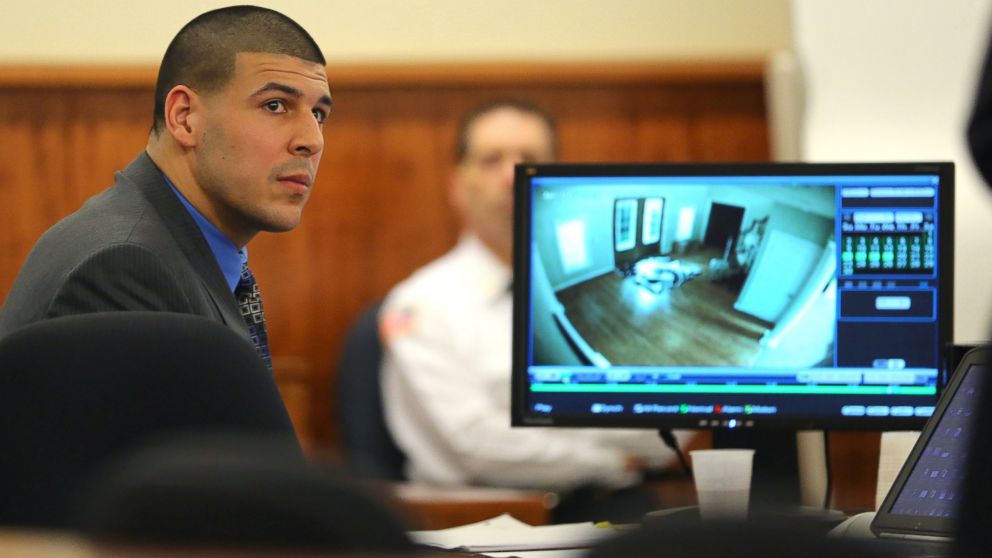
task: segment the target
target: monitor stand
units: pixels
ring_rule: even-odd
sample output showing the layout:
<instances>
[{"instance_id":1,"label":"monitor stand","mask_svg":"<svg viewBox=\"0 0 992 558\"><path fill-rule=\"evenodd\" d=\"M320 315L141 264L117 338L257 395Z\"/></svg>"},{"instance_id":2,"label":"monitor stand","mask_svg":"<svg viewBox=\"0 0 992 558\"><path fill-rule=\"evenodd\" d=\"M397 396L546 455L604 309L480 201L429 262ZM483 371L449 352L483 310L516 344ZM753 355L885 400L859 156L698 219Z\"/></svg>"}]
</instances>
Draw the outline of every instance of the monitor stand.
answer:
<instances>
[{"instance_id":1,"label":"monitor stand","mask_svg":"<svg viewBox=\"0 0 992 558\"><path fill-rule=\"evenodd\" d=\"M750 505L751 514L791 512L801 505L800 481L796 435L796 430L786 430L717 429L713 431L713 447L717 449L742 448L755 450L753 466Z\"/></svg>"}]
</instances>

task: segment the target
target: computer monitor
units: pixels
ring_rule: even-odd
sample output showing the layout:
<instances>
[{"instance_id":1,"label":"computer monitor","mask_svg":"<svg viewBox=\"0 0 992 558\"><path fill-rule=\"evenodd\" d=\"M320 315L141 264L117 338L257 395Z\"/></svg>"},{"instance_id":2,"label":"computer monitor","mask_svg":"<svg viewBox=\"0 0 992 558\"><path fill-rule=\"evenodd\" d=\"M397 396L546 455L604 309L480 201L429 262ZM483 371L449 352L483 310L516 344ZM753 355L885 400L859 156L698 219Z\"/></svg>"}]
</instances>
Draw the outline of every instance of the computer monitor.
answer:
<instances>
[{"instance_id":1,"label":"computer monitor","mask_svg":"<svg viewBox=\"0 0 992 558\"><path fill-rule=\"evenodd\" d=\"M944 377L941 351L952 340L953 241L953 163L942 163L762 164L530 164L517 166L515 187L514 322L512 421L515 426L571 426L733 429L919 429L933 412Z\"/></svg>"}]
</instances>

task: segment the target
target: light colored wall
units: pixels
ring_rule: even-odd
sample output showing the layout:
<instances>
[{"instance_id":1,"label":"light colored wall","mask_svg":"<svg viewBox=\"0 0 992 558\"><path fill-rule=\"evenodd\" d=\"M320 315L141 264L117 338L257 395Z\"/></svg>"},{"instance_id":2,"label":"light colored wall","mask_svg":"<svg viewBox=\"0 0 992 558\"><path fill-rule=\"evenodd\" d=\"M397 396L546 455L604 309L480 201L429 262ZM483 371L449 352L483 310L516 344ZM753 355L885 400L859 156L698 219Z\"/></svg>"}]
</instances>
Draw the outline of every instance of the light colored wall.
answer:
<instances>
[{"instance_id":1,"label":"light colored wall","mask_svg":"<svg viewBox=\"0 0 992 558\"><path fill-rule=\"evenodd\" d=\"M256 2L292 16L313 34L331 63L440 62L542 60L638 60L757 57L789 45L789 0L272 0ZM184 23L202 11L234 3L206 0L52 0L45 2L0 0L4 29L0 36L0 63L114 63L157 64L169 40Z\"/></svg>"},{"instance_id":2,"label":"light colored wall","mask_svg":"<svg viewBox=\"0 0 992 558\"><path fill-rule=\"evenodd\" d=\"M982 56L989 39L992 4L986 0L831 0L797 0L793 2L796 51L806 77L807 101L802 158L811 161L874 161L953 160L956 164L955 341L970 342L988 339L992 326L992 258L992 195L975 170L965 140L965 128L976 86Z\"/></svg>"}]
</instances>

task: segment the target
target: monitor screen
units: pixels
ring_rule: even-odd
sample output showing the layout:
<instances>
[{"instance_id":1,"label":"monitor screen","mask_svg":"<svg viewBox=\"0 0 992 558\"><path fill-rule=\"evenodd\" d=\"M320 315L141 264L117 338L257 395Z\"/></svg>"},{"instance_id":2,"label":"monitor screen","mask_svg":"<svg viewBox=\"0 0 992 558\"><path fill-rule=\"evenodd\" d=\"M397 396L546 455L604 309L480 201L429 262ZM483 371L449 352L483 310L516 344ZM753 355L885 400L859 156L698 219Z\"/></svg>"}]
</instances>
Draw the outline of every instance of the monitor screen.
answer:
<instances>
[{"instance_id":1,"label":"monitor screen","mask_svg":"<svg viewBox=\"0 0 992 558\"><path fill-rule=\"evenodd\" d=\"M941 349L952 340L953 232L953 163L763 164L545 164L517 166L515 189L513 420L514 425L619 426L698 428L762 427L899 429L920 428L933 411L943 379Z\"/></svg>"}]
</instances>

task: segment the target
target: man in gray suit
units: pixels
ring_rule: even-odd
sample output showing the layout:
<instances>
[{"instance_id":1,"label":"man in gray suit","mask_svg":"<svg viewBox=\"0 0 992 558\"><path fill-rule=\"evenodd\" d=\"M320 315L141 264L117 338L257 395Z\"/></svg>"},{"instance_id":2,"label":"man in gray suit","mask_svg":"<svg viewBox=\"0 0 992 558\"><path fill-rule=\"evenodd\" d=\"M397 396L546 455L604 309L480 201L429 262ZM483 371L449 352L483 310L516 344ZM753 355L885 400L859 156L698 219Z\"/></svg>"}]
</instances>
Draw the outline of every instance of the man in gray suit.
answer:
<instances>
[{"instance_id":1,"label":"man in gray suit","mask_svg":"<svg viewBox=\"0 0 992 558\"><path fill-rule=\"evenodd\" d=\"M26 324L63 315L102 311L154 310L196 314L220 321L255 342L261 356L269 356L257 287L247 268L247 244L259 231L289 231L297 226L311 189L323 147L322 127L331 107L324 59L317 44L302 27L277 11L241 5L200 14L178 32L164 55L155 90L154 122L145 151L116 176L115 184L48 230L35 245L19 274L0 313L0 337Z\"/></svg>"}]
</instances>

